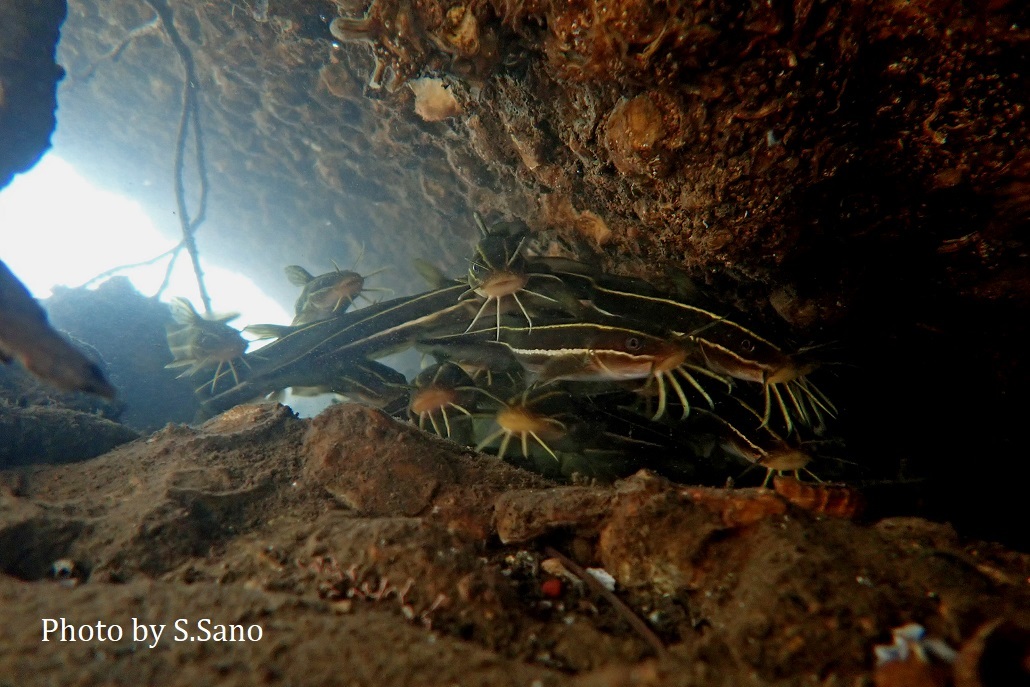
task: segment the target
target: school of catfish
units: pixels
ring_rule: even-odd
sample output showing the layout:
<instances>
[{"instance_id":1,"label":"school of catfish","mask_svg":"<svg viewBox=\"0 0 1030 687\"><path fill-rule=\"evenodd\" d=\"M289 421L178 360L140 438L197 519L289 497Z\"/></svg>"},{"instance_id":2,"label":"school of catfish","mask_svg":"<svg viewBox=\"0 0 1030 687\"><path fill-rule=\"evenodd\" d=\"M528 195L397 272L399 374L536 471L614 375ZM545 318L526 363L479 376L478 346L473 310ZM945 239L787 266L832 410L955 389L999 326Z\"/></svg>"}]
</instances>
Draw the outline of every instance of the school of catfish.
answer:
<instances>
[{"instance_id":1,"label":"school of catfish","mask_svg":"<svg viewBox=\"0 0 1030 687\"><path fill-rule=\"evenodd\" d=\"M739 323L739 317L691 298L663 293L644 280L610 274L569 259L530 256L526 250L527 230L521 223L502 222L487 226L476 216L481 235L462 278L448 278L429 264L416 265L432 288L416 295L374 301L362 275L339 269L316 277L296 265L285 268L291 282L303 288L291 325L252 325L243 330L272 342L250 353L240 331L228 325L233 315L201 317L185 299L175 300L168 338L175 366L200 384L195 389L207 416L290 389L296 394L335 393L412 421L422 429L552 476L576 474L611 480L645 466L679 480L720 483L754 470L756 481L787 472L813 479L826 468L812 465L838 409L809 378L819 365L809 351L789 351ZM423 369L411 380L379 360L412 347L423 355ZM353 307L358 298L369 301L364 307Z\"/></svg>"}]
</instances>

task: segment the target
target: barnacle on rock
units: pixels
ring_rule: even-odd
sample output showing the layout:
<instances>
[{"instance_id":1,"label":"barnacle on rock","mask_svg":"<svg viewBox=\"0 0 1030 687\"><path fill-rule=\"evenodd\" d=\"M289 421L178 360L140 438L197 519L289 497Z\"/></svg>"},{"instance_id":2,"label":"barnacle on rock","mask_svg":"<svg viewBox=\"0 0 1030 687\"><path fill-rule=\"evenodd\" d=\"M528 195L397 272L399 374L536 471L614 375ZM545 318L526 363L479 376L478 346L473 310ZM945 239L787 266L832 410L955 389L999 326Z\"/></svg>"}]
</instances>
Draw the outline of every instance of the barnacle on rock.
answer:
<instances>
[{"instance_id":1,"label":"barnacle on rock","mask_svg":"<svg viewBox=\"0 0 1030 687\"><path fill-rule=\"evenodd\" d=\"M452 58L450 64L441 65L452 73L465 78L481 80L491 73L499 61L500 53L498 35L491 25L475 13L476 5L459 4L452 7L437 22L426 19L425 24L428 36L436 48Z\"/></svg>"},{"instance_id":2,"label":"barnacle on rock","mask_svg":"<svg viewBox=\"0 0 1030 687\"><path fill-rule=\"evenodd\" d=\"M455 97L450 88L445 85L442 79L429 77L412 80L408 84L415 97L414 110L425 121L434 122L443 120L461 113L462 109L461 105Z\"/></svg>"},{"instance_id":3,"label":"barnacle on rock","mask_svg":"<svg viewBox=\"0 0 1030 687\"><path fill-rule=\"evenodd\" d=\"M608 116L604 133L604 143L617 169L624 174L657 177L666 175L670 168L673 155L684 143L681 108L666 94L658 92L649 92L628 99L623 97Z\"/></svg>"}]
</instances>

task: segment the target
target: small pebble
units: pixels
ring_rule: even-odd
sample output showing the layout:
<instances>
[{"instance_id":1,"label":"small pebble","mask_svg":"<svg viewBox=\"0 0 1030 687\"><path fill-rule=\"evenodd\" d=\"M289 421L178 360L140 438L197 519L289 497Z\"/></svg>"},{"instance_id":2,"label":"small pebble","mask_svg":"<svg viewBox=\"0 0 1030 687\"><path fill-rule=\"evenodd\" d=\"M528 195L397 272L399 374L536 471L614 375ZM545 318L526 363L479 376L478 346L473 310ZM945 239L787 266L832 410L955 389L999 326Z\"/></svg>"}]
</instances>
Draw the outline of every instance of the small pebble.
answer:
<instances>
[{"instance_id":1,"label":"small pebble","mask_svg":"<svg viewBox=\"0 0 1030 687\"><path fill-rule=\"evenodd\" d=\"M557 578L548 578L541 583L541 592L545 597L553 599L560 597L563 591L563 586L561 580Z\"/></svg>"}]
</instances>

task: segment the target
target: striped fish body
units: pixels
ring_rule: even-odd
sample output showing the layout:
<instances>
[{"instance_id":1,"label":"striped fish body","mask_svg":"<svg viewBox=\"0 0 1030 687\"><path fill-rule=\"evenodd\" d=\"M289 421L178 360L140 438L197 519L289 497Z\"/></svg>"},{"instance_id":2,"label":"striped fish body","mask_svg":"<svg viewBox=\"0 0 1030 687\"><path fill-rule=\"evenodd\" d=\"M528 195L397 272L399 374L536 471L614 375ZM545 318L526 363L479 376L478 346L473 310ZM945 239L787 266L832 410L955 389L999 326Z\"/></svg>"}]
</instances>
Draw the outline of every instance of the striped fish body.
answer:
<instances>
[{"instance_id":1,"label":"striped fish body","mask_svg":"<svg viewBox=\"0 0 1030 687\"><path fill-rule=\"evenodd\" d=\"M255 375L227 390L204 400L201 409L209 417L225 411L237 405L262 399L269 394L291 387L303 389L298 395L316 395L320 393L335 393L353 398L369 405L381 407L404 395L406 388L406 381L403 375L389 367L373 361L362 359L341 359L330 367L311 368L305 371L295 368L278 375Z\"/></svg>"},{"instance_id":2,"label":"striped fish body","mask_svg":"<svg viewBox=\"0 0 1030 687\"><path fill-rule=\"evenodd\" d=\"M615 381L647 378L673 360L683 361L687 355L686 350L678 343L639 331L605 324L581 323L565 323L531 327L502 326L499 330L488 329L426 341L426 345L446 348L449 341L462 347L477 343L485 347L502 346L508 349L516 360L529 372L536 375L538 382L565 381ZM496 335L497 341L490 343Z\"/></svg>"},{"instance_id":3,"label":"striped fish body","mask_svg":"<svg viewBox=\"0 0 1030 687\"><path fill-rule=\"evenodd\" d=\"M436 328L456 327L467 318L468 304L458 302L458 297L465 289L464 285L457 284L412 296L392 299L328 319L298 327L276 327L277 340L249 356L256 375L289 374L306 375L305 369L321 363L331 365L336 358L373 358L382 357L413 342L419 335Z\"/></svg>"},{"instance_id":4,"label":"striped fish body","mask_svg":"<svg viewBox=\"0 0 1030 687\"><path fill-rule=\"evenodd\" d=\"M797 368L790 356L777 346L749 329L719 314L697 306L658 296L631 292L595 284L593 291L593 302L595 307L624 319L647 331L673 332L696 342L707 366L714 372L744 381L761 383L785 381Z\"/></svg>"},{"instance_id":5,"label":"striped fish body","mask_svg":"<svg viewBox=\"0 0 1030 687\"><path fill-rule=\"evenodd\" d=\"M661 335L671 331L696 341L709 368L714 372L742 380L761 383L789 381L789 377L800 372L791 357L774 344L743 326L711 310L665 297L647 282L635 278L593 274L588 267L574 261L552 258L535 260L531 263L534 268L549 270L564 281L579 297L590 301L595 308L603 313L626 321L628 326Z\"/></svg>"},{"instance_id":6,"label":"striped fish body","mask_svg":"<svg viewBox=\"0 0 1030 687\"><path fill-rule=\"evenodd\" d=\"M396 372L371 360L409 346L419 334L433 327L442 327L449 321L458 332L467 318L467 304L459 303L456 299L465 286L456 284L446 288L384 302L328 319L301 326L258 325L249 329L278 337L274 342L246 356L251 371L243 382L205 401L205 411L216 413L288 387L313 387L358 398L388 400L398 395L387 388L395 385L400 389L406 388L406 380Z\"/></svg>"}]
</instances>

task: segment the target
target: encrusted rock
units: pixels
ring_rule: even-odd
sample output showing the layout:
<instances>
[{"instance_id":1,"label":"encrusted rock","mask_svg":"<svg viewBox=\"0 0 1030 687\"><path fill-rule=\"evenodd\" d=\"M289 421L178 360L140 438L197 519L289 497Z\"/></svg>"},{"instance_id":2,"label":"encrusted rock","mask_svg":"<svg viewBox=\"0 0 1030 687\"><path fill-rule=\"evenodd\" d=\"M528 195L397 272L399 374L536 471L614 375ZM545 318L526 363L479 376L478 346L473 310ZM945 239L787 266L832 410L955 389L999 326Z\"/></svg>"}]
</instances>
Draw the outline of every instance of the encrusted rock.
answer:
<instances>
[{"instance_id":1,"label":"encrusted rock","mask_svg":"<svg viewBox=\"0 0 1030 687\"><path fill-rule=\"evenodd\" d=\"M609 509L613 495L612 490L607 488L575 487L561 487L545 490L536 489L510 492L502 495L496 501L495 527L503 543L512 543L529 541L557 528L574 527L580 535L595 530Z\"/></svg>"},{"instance_id":2,"label":"encrusted rock","mask_svg":"<svg viewBox=\"0 0 1030 687\"><path fill-rule=\"evenodd\" d=\"M471 456L458 445L430 435L365 406L341 404L329 408L312 421L304 441L304 479L308 485L324 489L340 502L366 515L409 516L421 515L453 531L484 540L493 532L494 503L500 493L513 489L548 486L548 481L491 458Z\"/></svg>"},{"instance_id":3,"label":"encrusted rock","mask_svg":"<svg viewBox=\"0 0 1030 687\"><path fill-rule=\"evenodd\" d=\"M31 406L24 408L0 405L0 469L34 463L46 462L59 463L84 460L104 453L119 445L137 438L138 434L130 428L95 415L62 408L54 408L43 406Z\"/></svg>"},{"instance_id":4,"label":"encrusted rock","mask_svg":"<svg viewBox=\"0 0 1030 687\"><path fill-rule=\"evenodd\" d=\"M414 516L428 510L441 485L455 482L455 473L447 459L447 451L435 446L426 451L425 435L388 417L379 411L358 405L340 404L329 408L313 420L305 438L303 451L306 457L304 477L309 483L320 485L343 503L367 515L397 515Z\"/></svg>"},{"instance_id":5,"label":"encrusted rock","mask_svg":"<svg viewBox=\"0 0 1030 687\"><path fill-rule=\"evenodd\" d=\"M0 146L0 188L6 186L14 175L25 171L35 164L50 145L50 137L55 125L56 91L58 82L65 72L54 60L60 29L67 11L66 4L60 0L4 2L0 9L0 131L4 132Z\"/></svg>"},{"instance_id":6,"label":"encrusted rock","mask_svg":"<svg viewBox=\"0 0 1030 687\"><path fill-rule=\"evenodd\" d=\"M203 435L219 435L240 437L244 435L250 437L272 431L284 424L296 419L296 416L289 407L279 404L245 404L233 408L200 425L198 432Z\"/></svg>"}]
</instances>

